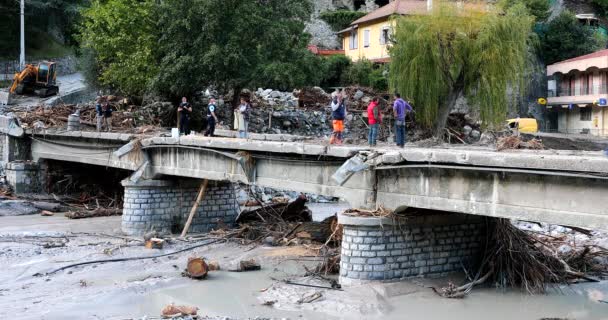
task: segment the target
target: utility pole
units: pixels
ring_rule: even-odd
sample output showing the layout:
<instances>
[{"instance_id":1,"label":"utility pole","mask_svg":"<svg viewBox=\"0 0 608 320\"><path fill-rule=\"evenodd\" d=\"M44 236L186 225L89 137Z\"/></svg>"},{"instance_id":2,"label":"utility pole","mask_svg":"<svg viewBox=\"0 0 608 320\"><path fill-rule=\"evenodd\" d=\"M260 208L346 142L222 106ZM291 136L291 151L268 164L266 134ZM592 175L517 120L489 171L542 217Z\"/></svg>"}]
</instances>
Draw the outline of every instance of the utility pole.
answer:
<instances>
[{"instance_id":1,"label":"utility pole","mask_svg":"<svg viewBox=\"0 0 608 320\"><path fill-rule=\"evenodd\" d=\"M21 31L20 38L20 62L19 60L20 67L22 70L25 66L25 39L24 18L24 4L25 0L21 0L20 3L20 33Z\"/></svg>"}]
</instances>

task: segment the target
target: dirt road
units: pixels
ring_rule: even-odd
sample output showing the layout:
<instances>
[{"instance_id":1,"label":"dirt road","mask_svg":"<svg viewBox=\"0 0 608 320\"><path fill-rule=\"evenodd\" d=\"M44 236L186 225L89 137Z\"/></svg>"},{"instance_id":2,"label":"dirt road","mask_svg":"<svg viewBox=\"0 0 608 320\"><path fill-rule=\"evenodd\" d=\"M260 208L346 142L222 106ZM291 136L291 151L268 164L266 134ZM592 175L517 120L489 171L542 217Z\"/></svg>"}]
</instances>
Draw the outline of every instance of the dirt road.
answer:
<instances>
[{"instance_id":1,"label":"dirt road","mask_svg":"<svg viewBox=\"0 0 608 320\"><path fill-rule=\"evenodd\" d=\"M81 73L74 73L76 74L65 75L57 77L57 83L59 87L59 95L45 98L41 98L34 96L15 96L13 99L13 103L10 107L26 107L37 106L43 103L46 104L52 104L56 100L64 96L72 94L81 91L85 90L87 86Z\"/></svg>"}]
</instances>

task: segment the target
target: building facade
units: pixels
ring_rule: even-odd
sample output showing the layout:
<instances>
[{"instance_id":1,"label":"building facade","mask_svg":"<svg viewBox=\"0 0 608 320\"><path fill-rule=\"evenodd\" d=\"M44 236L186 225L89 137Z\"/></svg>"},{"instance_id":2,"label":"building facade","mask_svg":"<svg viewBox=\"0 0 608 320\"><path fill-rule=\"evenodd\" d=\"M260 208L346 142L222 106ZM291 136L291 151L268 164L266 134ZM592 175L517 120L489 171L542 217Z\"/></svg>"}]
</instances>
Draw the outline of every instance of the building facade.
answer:
<instances>
[{"instance_id":1,"label":"building facade","mask_svg":"<svg viewBox=\"0 0 608 320\"><path fill-rule=\"evenodd\" d=\"M574 134L588 134L598 136L608 136L608 48L589 54L558 62L547 67L548 85L547 111L548 123L547 131Z\"/></svg>"},{"instance_id":2,"label":"building facade","mask_svg":"<svg viewBox=\"0 0 608 320\"><path fill-rule=\"evenodd\" d=\"M395 27L395 21L391 18L396 15L417 14L423 13L427 11L430 2L426 0L396 0L375 10L355 21L347 28L339 32L343 38L343 46L346 56L350 58L354 61L365 59L379 63L385 63L390 61L389 51L391 34L393 34Z\"/></svg>"}]
</instances>

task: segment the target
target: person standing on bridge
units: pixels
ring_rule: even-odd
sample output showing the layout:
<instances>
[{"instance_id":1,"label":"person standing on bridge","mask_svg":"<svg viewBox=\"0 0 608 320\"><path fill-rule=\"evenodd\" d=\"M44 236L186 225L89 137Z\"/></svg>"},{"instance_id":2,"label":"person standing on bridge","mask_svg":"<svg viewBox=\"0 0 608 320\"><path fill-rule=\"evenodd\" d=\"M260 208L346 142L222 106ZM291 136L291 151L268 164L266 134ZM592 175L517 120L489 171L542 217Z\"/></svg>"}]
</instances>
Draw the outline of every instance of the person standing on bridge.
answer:
<instances>
[{"instance_id":1,"label":"person standing on bridge","mask_svg":"<svg viewBox=\"0 0 608 320\"><path fill-rule=\"evenodd\" d=\"M343 93L339 92L332 100L331 104L332 114L333 133L330 139L330 144L342 144L343 140L344 122L346 115L346 104L343 97Z\"/></svg>"},{"instance_id":2,"label":"person standing on bridge","mask_svg":"<svg viewBox=\"0 0 608 320\"><path fill-rule=\"evenodd\" d=\"M107 131L109 132L112 131L112 114L113 110L111 105L110 105L108 101L107 101L103 104L102 108L103 114L103 122Z\"/></svg>"},{"instance_id":3,"label":"person standing on bridge","mask_svg":"<svg viewBox=\"0 0 608 320\"><path fill-rule=\"evenodd\" d=\"M96 113L96 126L97 132L101 132L103 123L103 119L104 115L102 107L102 98L98 96L96 99L96 109L95 107Z\"/></svg>"},{"instance_id":4,"label":"person standing on bridge","mask_svg":"<svg viewBox=\"0 0 608 320\"><path fill-rule=\"evenodd\" d=\"M236 108L235 113L235 122L234 126L236 130L237 130L239 134L239 138L246 139L247 137L248 127L250 108L251 108L250 104L245 97L240 97L240 105Z\"/></svg>"},{"instance_id":5,"label":"person standing on bridge","mask_svg":"<svg viewBox=\"0 0 608 320\"><path fill-rule=\"evenodd\" d=\"M374 97L370 103L367 108L368 121L369 125L369 131L368 138L369 146L372 147L376 146L377 139L379 126L382 122L382 121L378 97Z\"/></svg>"},{"instance_id":6,"label":"person standing on bridge","mask_svg":"<svg viewBox=\"0 0 608 320\"><path fill-rule=\"evenodd\" d=\"M409 103L402 99L399 93L394 94L395 101L393 107L394 114L395 120L395 128L396 142L397 146L403 148L406 142L406 120L405 122L407 112L411 112L414 110Z\"/></svg>"},{"instance_id":7,"label":"person standing on bridge","mask_svg":"<svg viewBox=\"0 0 608 320\"><path fill-rule=\"evenodd\" d=\"M186 97L182 97L182 101L178 107L179 121L179 130L181 135L189 135L190 133L189 123L190 121L190 116L192 112L192 107L188 102Z\"/></svg>"},{"instance_id":8,"label":"person standing on bridge","mask_svg":"<svg viewBox=\"0 0 608 320\"><path fill-rule=\"evenodd\" d=\"M207 136L213 137L214 135L215 128L218 121L216 114L216 102L215 98L211 98L208 105L207 109L207 130L206 130L204 135Z\"/></svg>"}]
</instances>

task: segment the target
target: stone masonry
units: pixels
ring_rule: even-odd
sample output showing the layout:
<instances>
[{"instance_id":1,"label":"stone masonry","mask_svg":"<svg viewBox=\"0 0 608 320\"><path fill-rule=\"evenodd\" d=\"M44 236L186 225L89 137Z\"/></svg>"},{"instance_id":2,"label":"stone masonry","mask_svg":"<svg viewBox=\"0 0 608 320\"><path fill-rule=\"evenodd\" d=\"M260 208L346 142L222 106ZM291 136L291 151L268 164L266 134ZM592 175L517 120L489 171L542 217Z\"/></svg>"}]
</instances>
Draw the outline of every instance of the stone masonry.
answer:
<instances>
[{"instance_id":1,"label":"stone masonry","mask_svg":"<svg viewBox=\"0 0 608 320\"><path fill-rule=\"evenodd\" d=\"M38 163L27 161L15 161L6 163L4 172L5 172L7 182L16 194L31 193L36 193L42 191L40 179L39 180L40 167Z\"/></svg>"},{"instance_id":2,"label":"stone masonry","mask_svg":"<svg viewBox=\"0 0 608 320\"><path fill-rule=\"evenodd\" d=\"M122 222L122 230L128 235L141 235L152 230L162 233L177 233L181 232L197 196L201 181L193 180L142 180L134 183L127 179L121 183L125 188ZM200 203L189 231L194 233L207 232L224 224L229 226L233 224L239 212L235 188L231 183L210 181L204 199Z\"/></svg>"},{"instance_id":3,"label":"stone masonry","mask_svg":"<svg viewBox=\"0 0 608 320\"><path fill-rule=\"evenodd\" d=\"M444 215L423 216L396 220L384 218L340 216L340 222L344 227L342 242L340 273L340 283L347 285L370 281L392 281L413 277L438 277L462 270L462 264L469 267L477 262L485 237L485 222L483 217L460 214L442 214Z\"/></svg>"}]
</instances>

